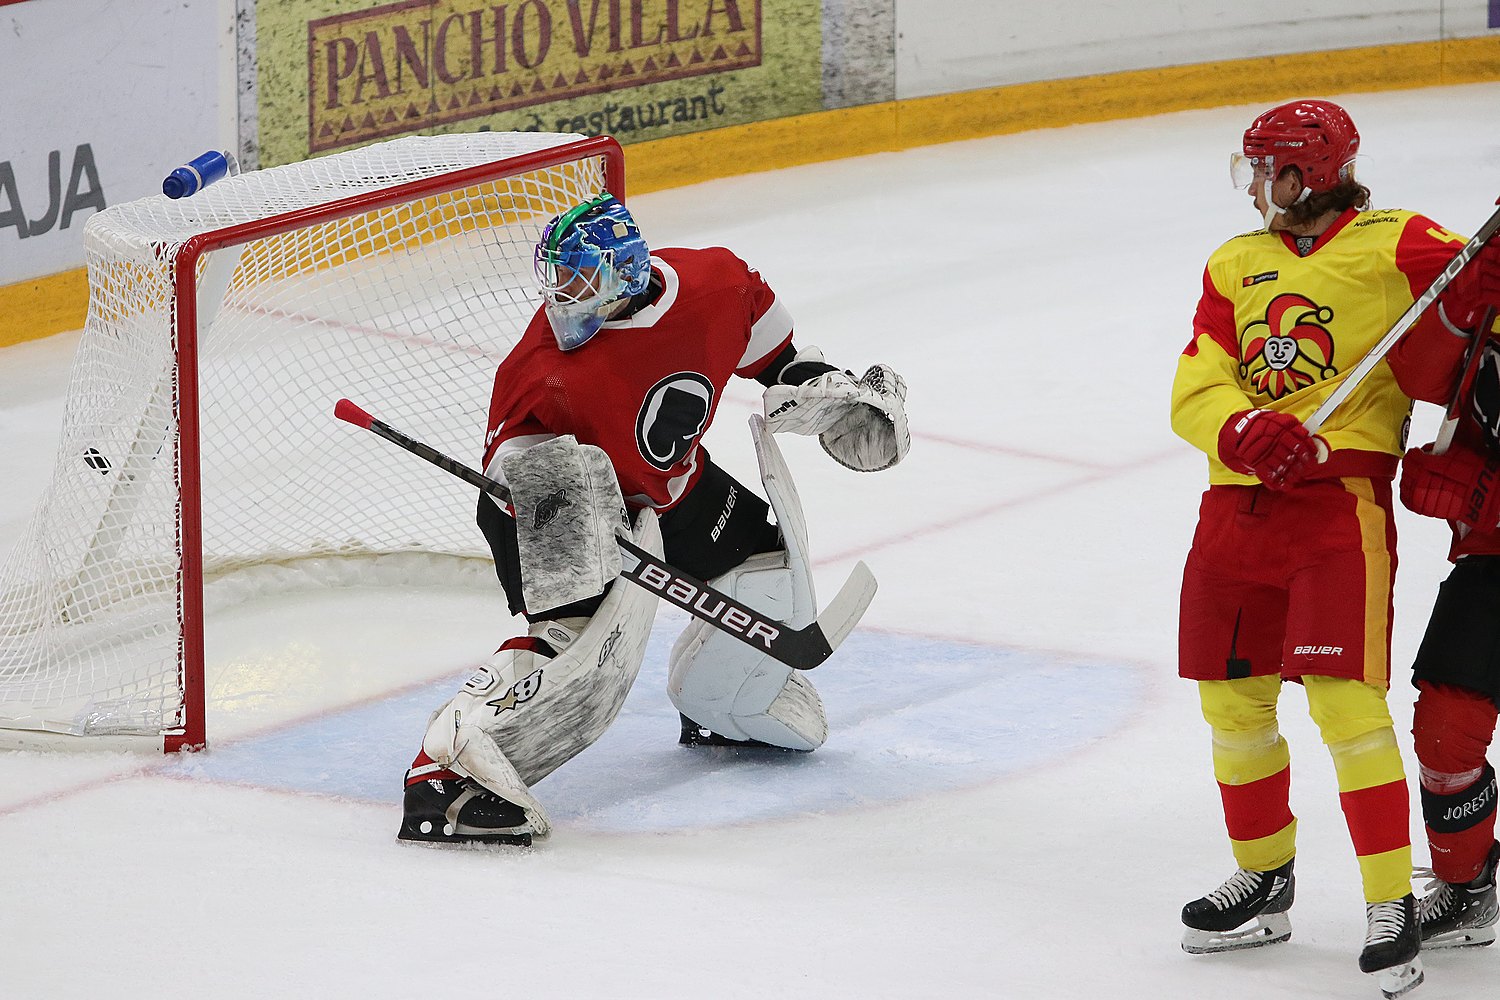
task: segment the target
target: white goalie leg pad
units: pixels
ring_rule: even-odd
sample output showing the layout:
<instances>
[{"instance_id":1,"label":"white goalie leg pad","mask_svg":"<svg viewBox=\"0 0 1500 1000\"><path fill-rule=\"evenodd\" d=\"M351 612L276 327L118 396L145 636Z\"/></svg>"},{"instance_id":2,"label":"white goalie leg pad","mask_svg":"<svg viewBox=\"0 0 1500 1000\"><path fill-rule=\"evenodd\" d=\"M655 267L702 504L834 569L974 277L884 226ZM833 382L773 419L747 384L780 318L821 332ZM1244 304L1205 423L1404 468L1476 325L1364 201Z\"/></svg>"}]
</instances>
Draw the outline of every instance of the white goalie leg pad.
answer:
<instances>
[{"instance_id":1,"label":"white goalie leg pad","mask_svg":"<svg viewBox=\"0 0 1500 1000\"><path fill-rule=\"evenodd\" d=\"M472 778L487 789L523 809L534 837L545 837L551 833L550 822L542 806L491 737L481 729L465 723L463 715L466 694L462 693L433 715L423 744L424 749L434 762L464 777Z\"/></svg>"},{"instance_id":2,"label":"white goalie leg pad","mask_svg":"<svg viewBox=\"0 0 1500 1000\"><path fill-rule=\"evenodd\" d=\"M813 751L827 741L828 727L820 697L806 676L697 619L678 637L669 659L668 695L680 712L694 722L730 739L758 741L795 750ZM799 629L816 619L817 607L807 553L805 520L791 475L762 418L757 415L750 420L763 482L787 548L754 556L710 584L739 601Z\"/></svg>"},{"instance_id":3,"label":"white goalie leg pad","mask_svg":"<svg viewBox=\"0 0 1500 1000\"><path fill-rule=\"evenodd\" d=\"M814 750L827 740L827 724L819 695L804 675L703 622L695 620L679 635L669 658L668 694L675 707L692 721L730 739L758 741L795 750ZM710 582L713 586L755 609L780 618L790 606L790 593L795 572L787 563L784 551L755 555L735 570Z\"/></svg>"},{"instance_id":4,"label":"white goalie leg pad","mask_svg":"<svg viewBox=\"0 0 1500 1000\"><path fill-rule=\"evenodd\" d=\"M558 652L553 658L528 649L505 649L479 668L454 699L434 716L424 739L424 749L433 760L479 782L492 792L526 809L535 835L542 836L550 826L530 787L592 744L611 726L640 670L658 600L653 592L620 581L608 594L598 612L576 631L564 622L539 622L530 631ZM633 534L636 543L660 558L662 542L655 512L646 509L638 515Z\"/></svg>"},{"instance_id":5,"label":"white goalie leg pad","mask_svg":"<svg viewBox=\"0 0 1500 1000\"><path fill-rule=\"evenodd\" d=\"M596 446L579 444L573 436L565 434L504 457L500 466L512 492L525 607L536 613L597 596L621 572L622 560L615 536L618 529L628 524L618 482L608 456Z\"/></svg>"}]
</instances>

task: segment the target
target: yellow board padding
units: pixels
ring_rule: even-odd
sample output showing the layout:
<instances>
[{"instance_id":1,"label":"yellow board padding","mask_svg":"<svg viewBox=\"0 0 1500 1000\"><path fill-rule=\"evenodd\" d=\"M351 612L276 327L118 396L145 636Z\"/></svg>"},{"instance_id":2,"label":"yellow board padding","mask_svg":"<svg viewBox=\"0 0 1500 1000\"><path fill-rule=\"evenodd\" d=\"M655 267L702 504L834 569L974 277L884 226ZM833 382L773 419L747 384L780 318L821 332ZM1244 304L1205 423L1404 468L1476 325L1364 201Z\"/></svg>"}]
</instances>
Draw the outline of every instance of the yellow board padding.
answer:
<instances>
[{"instance_id":1,"label":"yellow board padding","mask_svg":"<svg viewBox=\"0 0 1500 1000\"><path fill-rule=\"evenodd\" d=\"M84 325L88 298L87 274L83 267L0 287L0 348L29 340L38 339L64 331L80 329Z\"/></svg>"},{"instance_id":2,"label":"yellow board padding","mask_svg":"<svg viewBox=\"0 0 1500 1000\"><path fill-rule=\"evenodd\" d=\"M1245 59L1035 82L826 111L626 145L628 194L651 192L729 176L959 140L1228 105L1263 103L1300 96L1380 91L1500 80L1500 35ZM82 268L0 288L0 346L82 327L86 310L87 286Z\"/></svg>"},{"instance_id":3,"label":"yellow board padding","mask_svg":"<svg viewBox=\"0 0 1500 1000\"><path fill-rule=\"evenodd\" d=\"M972 138L1238 104L1252 104L1308 96L1500 81L1500 34L1481 37L1254 58L1026 83L823 112L626 145L628 191L642 193L733 175Z\"/></svg>"}]
</instances>

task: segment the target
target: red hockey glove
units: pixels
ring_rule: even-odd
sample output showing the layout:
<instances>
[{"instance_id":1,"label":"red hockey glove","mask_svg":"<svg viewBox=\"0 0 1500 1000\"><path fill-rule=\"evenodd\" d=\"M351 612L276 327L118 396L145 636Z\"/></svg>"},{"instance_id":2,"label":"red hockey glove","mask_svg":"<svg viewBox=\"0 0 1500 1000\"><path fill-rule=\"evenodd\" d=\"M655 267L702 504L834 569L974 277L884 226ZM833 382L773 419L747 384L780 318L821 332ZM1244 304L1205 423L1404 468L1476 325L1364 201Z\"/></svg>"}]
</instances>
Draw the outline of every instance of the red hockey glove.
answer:
<instances>
[{"instance_id":1,"label":"red hockey glove","mask_svg":"<svg viewBox=\"0 0 1500 1000\"><path fill-rule=\"evenodd\" d=\"M1236 413L1221 428L1218 438L1219 458L1233 471L1253 475L1273 489L1283 489L1301 480L1326 452L1326 447L1318 437L1309 433L1295 416L1275 411L1256 409Z\"/></svg>"},{"instance_id":2,"label":"red hockey glove","mask_svg":"<svg viewBox=\"0 0 1500 1000\"><path fill-rule=\"evenodd\" d=\"M1442 455L1433 454L1428 446L1409 450L1403 458L1399 491L1402 504L1415 513L1462 523L1473 529L1493 530L1500 522L1500 490L1494 489L1500 469L1500 457L1455 445Z\"/></svg>"},{"instance_id":3,"label":"red hockey glove","mask_svg":"<svg viewBox=\"0 0 1500 1000\"><path fill-rule=\"evenodd\" d=\"M1479 324L1486 308L1500 308L1500 243L1488 242L1469 262L1444 292L1441 299L1444 314L1453 325L1465 330L1472 330Z\"/></svg>"}]
</instances>

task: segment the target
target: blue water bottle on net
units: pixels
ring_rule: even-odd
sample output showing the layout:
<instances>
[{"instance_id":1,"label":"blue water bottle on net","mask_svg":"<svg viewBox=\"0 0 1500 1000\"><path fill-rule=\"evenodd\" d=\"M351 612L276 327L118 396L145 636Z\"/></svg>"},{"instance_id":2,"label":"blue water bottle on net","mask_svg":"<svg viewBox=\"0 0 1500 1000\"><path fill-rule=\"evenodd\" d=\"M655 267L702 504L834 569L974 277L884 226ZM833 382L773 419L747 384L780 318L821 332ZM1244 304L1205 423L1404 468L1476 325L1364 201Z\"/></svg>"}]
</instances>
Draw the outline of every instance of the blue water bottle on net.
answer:
<instances>
[{"instance_id":1,"label":"blue water bottle on net","mask_svg":"<svg viewBox=\"0 0 1500 1000\"><path fill-rule=\"evenodd\" d=\"M162 191L168 198L177 199L190 196L231 173L238 173L238 164L233 154L228 151L211 150L174 169L163 181Z\"/></svg>"}]
</instances>

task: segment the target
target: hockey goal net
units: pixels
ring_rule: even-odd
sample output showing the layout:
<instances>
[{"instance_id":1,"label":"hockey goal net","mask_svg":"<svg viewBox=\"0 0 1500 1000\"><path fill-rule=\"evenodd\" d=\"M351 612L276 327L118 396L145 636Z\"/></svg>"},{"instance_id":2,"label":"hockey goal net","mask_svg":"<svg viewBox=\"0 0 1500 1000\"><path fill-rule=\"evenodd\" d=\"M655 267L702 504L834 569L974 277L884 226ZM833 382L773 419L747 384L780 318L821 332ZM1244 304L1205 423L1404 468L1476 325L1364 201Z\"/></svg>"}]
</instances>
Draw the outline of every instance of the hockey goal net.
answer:
<instances>
[{"instance_id":1,"label":"hockey goal net","mask_svg":"<svg viewBox=\"0 0 1500 1000\"><path fill-rule=\"evenodd\" d=\"M251 569L369 557L483 557L489 554L473 522L474 491L331 416L341 395L378 405L382 415L451 455L477 455L495 368L537 308L530 263L539 228L548 218L605 189L623 197L623 159L613 139L542 133L478 133L404 138L332 156L234 176L178 202L159 196L109 208L90 219L85 236L90 298L87 322L71 373L57 465L32 520L0 572L0 732L158 738L167 751L204 745L204 581Z\"/></svg>"}]
</instances>

